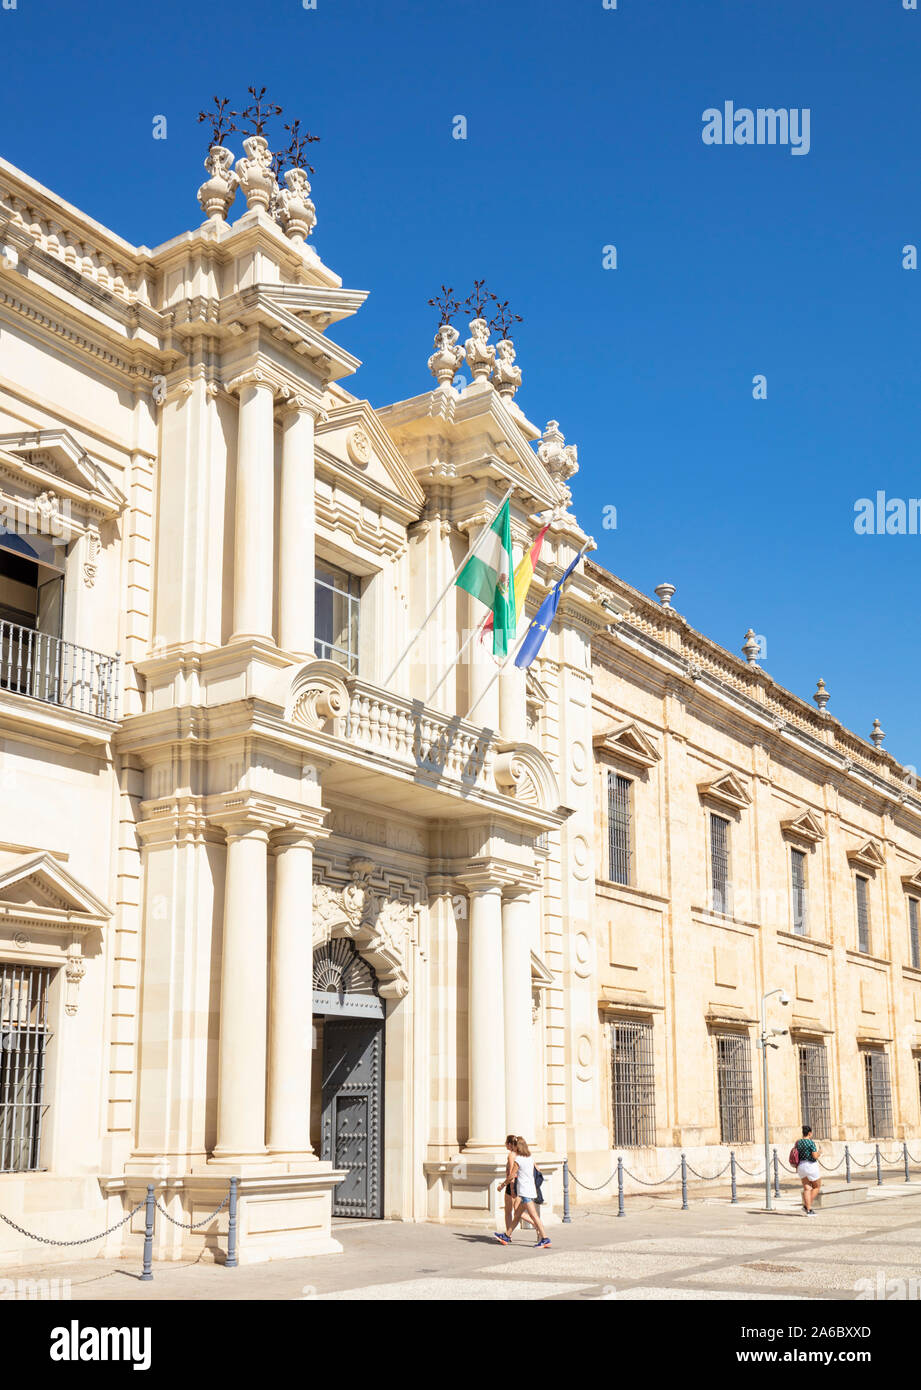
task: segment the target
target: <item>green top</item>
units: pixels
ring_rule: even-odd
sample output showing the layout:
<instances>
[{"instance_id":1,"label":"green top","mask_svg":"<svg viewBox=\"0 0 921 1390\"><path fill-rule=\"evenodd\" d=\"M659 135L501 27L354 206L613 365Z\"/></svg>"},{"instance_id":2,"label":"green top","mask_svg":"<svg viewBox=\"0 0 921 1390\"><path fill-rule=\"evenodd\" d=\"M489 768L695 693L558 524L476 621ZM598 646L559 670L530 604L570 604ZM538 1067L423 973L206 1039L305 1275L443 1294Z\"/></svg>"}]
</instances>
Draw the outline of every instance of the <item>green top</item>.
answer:
<instances>
[{"instance_id":1,"label":"green top","mask_svg":"<svg viewBox=\"0 0 921 1390\"><path fill-rule=\"evenodd\" d=\"M817 1144L810 1138L802 1138L796 1141L796 1147L799 1154L799 1162L814 1161L817 1150Z\"/></svg>"}]
</instances>

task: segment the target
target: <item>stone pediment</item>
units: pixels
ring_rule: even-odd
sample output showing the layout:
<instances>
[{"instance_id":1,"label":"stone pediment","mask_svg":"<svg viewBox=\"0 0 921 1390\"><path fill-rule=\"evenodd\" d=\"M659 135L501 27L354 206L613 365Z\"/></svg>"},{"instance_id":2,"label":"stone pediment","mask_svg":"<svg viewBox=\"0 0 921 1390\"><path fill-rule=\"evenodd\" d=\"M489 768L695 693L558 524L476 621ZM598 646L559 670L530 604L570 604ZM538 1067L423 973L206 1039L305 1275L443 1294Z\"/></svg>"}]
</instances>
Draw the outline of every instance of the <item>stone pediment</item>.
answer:
<instances>
[{"instance_id":1,"label":"stone pediment","mask_svg":"<svg viewBox=\"0 0 921 1390\"><path fill-rule=\"evenodd\" d=\"M73 493L91 503L104 516L116 516L127 506L127 498L92 459L67 430L41 430L0 436L0 451L15 460L17 472L32 475L33 481L58 493Z\"/></svg>"},{"instance_id":2,"label":"stone pediment","mask_svg":"<svg viewBox=\"0 0 921 1390\"><path fill-rule=\"evenodd\" d=\"M615 759L648 769L662 758L657 746L635 721L623 721L600 731L593 736L593 746L599 752L606 754Z\"/></svg>"},{"instance_id":3,"label":"stone pediment","mask_svg":"<svg viewBox=\"0 0 921 1390\"><path fill-rule=\"evenodd\" d=\"M86 928L104 925L111 915L103 903L77 880L48 852L31 856L16 856L12 864L5 855L0 866L0 921L4 916L23 917L50 926L65 925L69 928L81 924Z\"/></svg>"},{"instance_id":4,"label":"stone pediment","mask_svg":"<svg viewBox=\"0 0 921 1390\"><path fill-rule=\"evenodd\" d=\"M921 863L911 873L902 875L901 880L904 889L909 892L921 893Z\"/></svg>"},{"instance_id":5,"label":"stone pediment","mask_svg":"<svg viewBox=\"0 0 921 1390\"><path fill-rule=\"evenodd\" d=\"M825 838L825 829L820 819L814 812L807 808L796 815L781 821L781 828L785 836L815 845Z\"/></svg>"},{"instance_id":6,"label":"stone pediment","mask_svg":"<svg viewBox=\"0 0 921 1390\"><path fill-rule=\"evenodd\" d=\"M698 791L701 798L737 811L745 808L751 804L751 795L747 785L735 772L728 771L712 779L698 784Z\"/></svg>"},{"instance_id":7,"label":"stone pediment","mask_svg":"<svg viewBox=\"0 0 921 1390\"><path fill-rule=\"evenodd\" d=\"M356 401L329 410L326 420L316 423L317 454L324 453L336 463L343 463L405 501L419 508L424 504L425 496L417 481L368 401Z\"/></svg>"},{"instance_id":8,"label":"stone pediment","mask_svg":"<svg viewBox=\"0 0 921 1390\"><path fill-rule=\"evenodd\" d=\"M850 864L855 867L859 867L873 872L885 866L885 856L879 844L872 839L868 839L858 846L847 851L847 857Z\"/></svg>"}]
</instances>

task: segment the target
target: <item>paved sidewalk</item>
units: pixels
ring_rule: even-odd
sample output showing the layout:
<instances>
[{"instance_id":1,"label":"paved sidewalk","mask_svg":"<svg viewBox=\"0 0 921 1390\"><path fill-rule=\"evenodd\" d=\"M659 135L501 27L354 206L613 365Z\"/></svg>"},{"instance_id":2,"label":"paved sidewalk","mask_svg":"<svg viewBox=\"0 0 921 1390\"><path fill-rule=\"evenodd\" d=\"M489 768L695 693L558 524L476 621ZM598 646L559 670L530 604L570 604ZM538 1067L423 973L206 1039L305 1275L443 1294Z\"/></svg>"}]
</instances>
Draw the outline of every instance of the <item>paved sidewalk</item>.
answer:
<instances>
[{"instance_id":1,"label":"paved sidewalk","mask_svg":"<svg viewBox=\"0 0 921 1390\"><path fill-rule=\"evenodd\" d=\"M393 1222L334 1222L344 1254L225 1269L208 1263L155 1264L153 1282L141 1283L135 1261L89 1260L74 1264L37 1265L0 1270L0 1280L38 1279L69 1280L73 1300L434 1300L605 1299L815 1300L886 1296L888 1280L888 1296L919 1298L921 1263L921 1203L914 1195L826 1211L808 1219L801 1214L769 1214L702 1200L685 1213L661 1202L637 1203L622 1220L611 1205L576 1211L572 1224L552 1226L550 1250L535 1250L530 1234L517 1232L512 1247L502 1247L483 1229Z\"/></svg>"}]
</instances>

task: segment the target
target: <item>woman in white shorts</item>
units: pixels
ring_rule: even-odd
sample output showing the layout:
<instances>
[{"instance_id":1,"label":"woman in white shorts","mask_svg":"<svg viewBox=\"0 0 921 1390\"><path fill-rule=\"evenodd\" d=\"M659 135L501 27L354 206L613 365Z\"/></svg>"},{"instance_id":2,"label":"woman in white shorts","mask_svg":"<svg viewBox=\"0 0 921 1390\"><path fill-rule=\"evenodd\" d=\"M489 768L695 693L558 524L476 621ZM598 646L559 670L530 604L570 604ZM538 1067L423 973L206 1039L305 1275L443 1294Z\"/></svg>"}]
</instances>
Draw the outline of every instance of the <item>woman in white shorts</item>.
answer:
<instances>
[{"instance_id":1,"label":"woman in white shorts","mask_svg":"<svg viewBox=\"0 0 921 1390\"><path fill-rule=\"evenodd\" d=\"M812 1204L821 1184L821 1177L819 1165L817 1161L820 1151L811 1136L812 1132L811 1125L802 1125L803 1137L795 1142L799 1158L797 1172L803 1186L803 1208L807 1215L814 1215Z\"/></svg>"}]
</instances>

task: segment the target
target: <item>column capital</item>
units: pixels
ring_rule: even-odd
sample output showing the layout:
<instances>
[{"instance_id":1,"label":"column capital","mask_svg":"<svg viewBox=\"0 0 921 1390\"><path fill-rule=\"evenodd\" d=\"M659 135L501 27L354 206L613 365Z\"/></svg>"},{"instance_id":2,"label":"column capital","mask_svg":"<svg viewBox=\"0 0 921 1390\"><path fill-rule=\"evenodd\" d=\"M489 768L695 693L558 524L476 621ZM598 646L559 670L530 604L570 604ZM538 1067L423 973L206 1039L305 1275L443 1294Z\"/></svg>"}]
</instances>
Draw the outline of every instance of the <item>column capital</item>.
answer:
<instances>
[{"instance_id":1,"label":"column capital","mask_svg":"<svg viewBox=\"0 0 921 1390\"><path fill-rule=\"evenodd\" d=\"M247 387L262 387L271 391L275 396L282 388L276 378L260 367L256 366L246 369L224 384L227 391L232 394L237 394Z\"/></svg>"},{"instance_id":2,"label":"column capital","mask_svg":"<svg viewBox=\"0 0 921 1390\"><path fill-rule=\"evenodd\" d=\"M316 423L322 423L329 419L328 412L323 408L321 398L317 395L308 395L286 386L279 386L276 390L276 413L280 416L286 416L292 414L306 414L311 416Z\"/></svg>"},{"instance_id":3,"label":"column capital","mask_svg":"<svg viewBox=\"0 0 921 1390\"><path fill-rule=\"evenodd\" d=\"M305 810L295 822L290 822L281 829L272 831L270 843L270 852L275 853L291 848L297 848L313 850L318 843L330 836L332 830L323 823L328 813L327 808L320 807L313 810Z\"/></svg>"},{"instance_id":4,"label":"column capital","mask_svg":"<svg viewBox=\"0 0 921 1390\"><path fill-rule=\"evenodd\" d=\"M456 881L470 892L481 893L498 890L505 895L524 893L531 894L539 885L540 879L537 871L526 866L498 860L473 861L456 876Z\"/></svg>"},{"instance_id":5,"label":"column capital","mask_svg":"<svg viewBox=\"0 0 921 1390\"><path fill-rule=\"evenodd\" d=\"M263 839L267 845L271 832L287 827L291 820L291 813L241 794L238 798L230 795L222 804L211 811L206 818L208 822L223 829L228 841L242 838Z\"/></svg>"}]
</instances>

